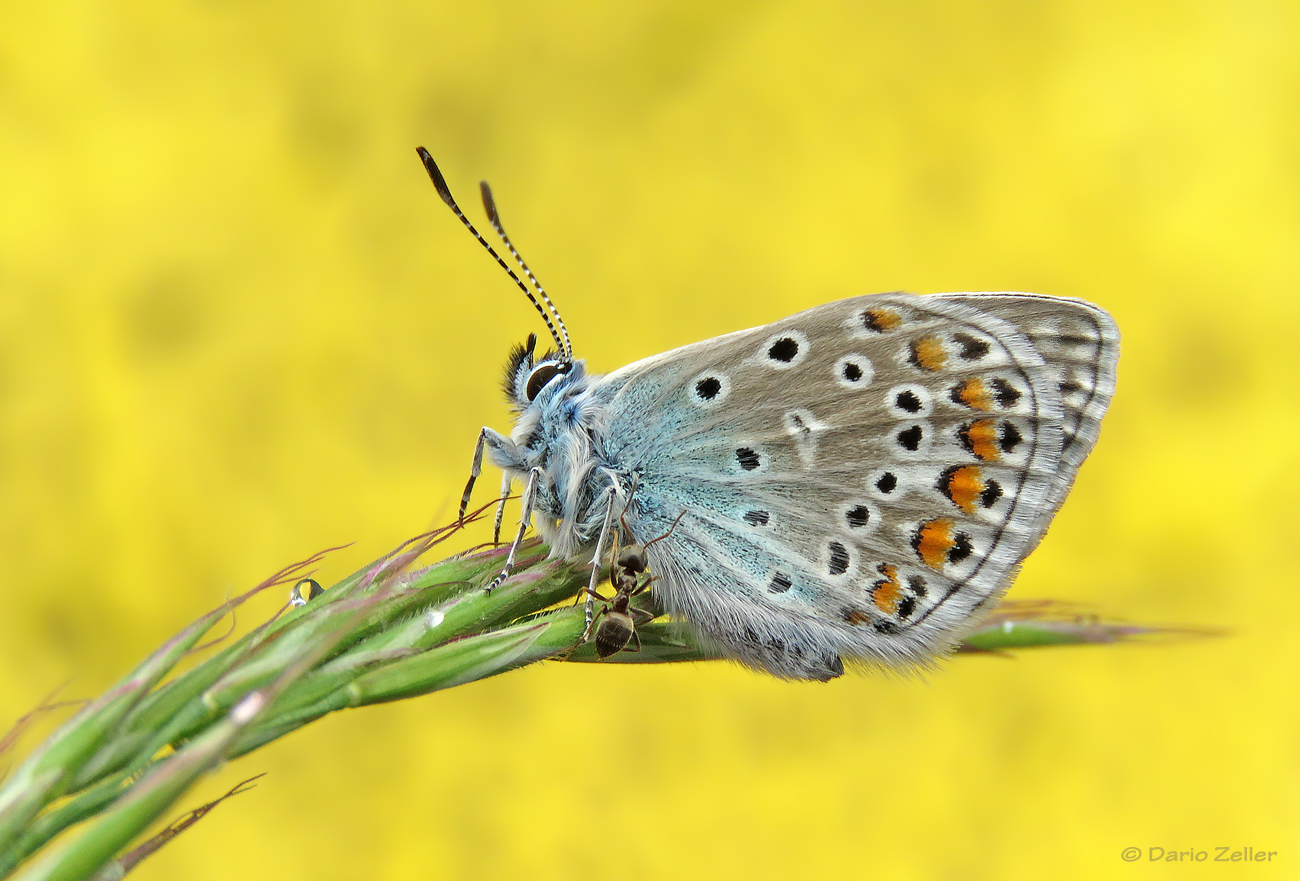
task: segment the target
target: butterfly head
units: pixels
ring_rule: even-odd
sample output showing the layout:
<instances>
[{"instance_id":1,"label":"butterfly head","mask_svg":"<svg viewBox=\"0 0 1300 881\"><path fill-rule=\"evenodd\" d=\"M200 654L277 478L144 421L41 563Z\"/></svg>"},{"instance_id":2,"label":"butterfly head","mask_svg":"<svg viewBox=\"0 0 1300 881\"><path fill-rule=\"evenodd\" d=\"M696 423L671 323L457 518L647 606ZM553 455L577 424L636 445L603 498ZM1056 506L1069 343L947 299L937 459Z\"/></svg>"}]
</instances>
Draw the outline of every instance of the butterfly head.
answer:
<instances>
[{"instance_id":1,"label":"butterfly head","mask_svg":"<svg viewBox=\"0 0 1300 881\"><path fill-rule=\"evenodd\" d=\"M507 362L502 386L507 402L518 412L523 412L534 405L552 397L560 389L578 377L582 372L579 365L561 353L551 350L539 356L535 355L537 340L536 334L530 334L525 344L517 346L512 350Z\"/></svg>"},{"instance_id":2,"label":"butterfly head","mask_svg":"<svg viewBox=\"0 0 1300 881\"><path fill-rule=\"evenodd\" d=\"M452 196L444 178L428 151L421 147L417 151L433 184L442 199L475 238L519 287L543 319L557 348L539 357L535 357L536 335L530 334L526 343L513 349L506 366L503 386L507 401L520 412L527 410L540 398L551 398L559 387L572 384L583 374L581 362L575 361L567 330L556 308L505 232L490 189L485 181L479 185L484 208L492 226L533 287L526 284L503 260L466 217Z\"/></svg>"}]
</instances>

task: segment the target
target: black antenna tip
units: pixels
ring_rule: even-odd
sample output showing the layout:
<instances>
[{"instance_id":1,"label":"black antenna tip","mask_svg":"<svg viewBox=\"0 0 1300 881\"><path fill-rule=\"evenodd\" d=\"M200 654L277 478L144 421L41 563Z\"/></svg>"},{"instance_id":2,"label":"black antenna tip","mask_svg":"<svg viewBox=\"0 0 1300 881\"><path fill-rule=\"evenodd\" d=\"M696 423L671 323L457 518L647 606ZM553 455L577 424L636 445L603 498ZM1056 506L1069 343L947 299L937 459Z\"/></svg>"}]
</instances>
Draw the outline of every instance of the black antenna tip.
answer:
<instances>
[{"instance_id":1,"label":"black antenna tip","mask_svg":"<svg viewBox=\"0 0 1300 881\"><path fill-rule=\"evenodd\" d=\"M499 216L491 190L487 181L480 181L480 191L483 204L490 221L496 226L500 226Z\"/></svg>"},{"instance_id":2,"label":"black antenna tip","mask_svg":"<svg viewBox=\"0 0 1300 881\"><path fill-rule=\"evenodd\" d=\"M419 146L416 150L435 188L442 199L449 207L456 208L455 203L445 179L430 153L426 148Z\"/></svg>"}]
</instances>

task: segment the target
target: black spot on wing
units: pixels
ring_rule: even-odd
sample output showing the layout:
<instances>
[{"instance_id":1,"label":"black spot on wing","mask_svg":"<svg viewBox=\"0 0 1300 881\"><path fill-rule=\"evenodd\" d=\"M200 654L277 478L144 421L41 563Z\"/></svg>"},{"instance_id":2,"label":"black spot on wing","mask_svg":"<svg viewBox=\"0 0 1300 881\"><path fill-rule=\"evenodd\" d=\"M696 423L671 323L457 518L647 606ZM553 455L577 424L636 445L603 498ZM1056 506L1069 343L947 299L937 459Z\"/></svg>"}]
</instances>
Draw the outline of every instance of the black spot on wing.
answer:
<instances>
[{"instance_id":1,"label":"black spot on wing","mask_svg":"<svg viewBox=\"0 0 1300 881\"><path fill-rule=\"evenodd\" d=\"M922 408L922 402L915 392L909 390L905 390L897 394L895 400L895 404L899 409L912 414L919 412Z\"/></svg>"},{"instance_id":2,"label":"black spot on wing","mask_svg":"<svg viewBox=\"0 0 1300 881\"><path fill-rule=\"evenodd\" d=\"M959 357L963 360L968 361L978 360L986 356L991 349L988 342L965 333L957 333L953 335L953 339L960 347Z\"/></svg>"},{"instance_id":3,"label":"black spot on wing","mask_svg":"<svg viewBox=\"0 0 1300 881\"><path fill-rule=\"evenodd\" d=\"M799 342L792 337L783 337L773 342L769 348L768 353L769 359L789 364L799 353Z\"/></svg>"},{"instance_id":4,"label":"black spot on wing","mask_svg":"<svg viewBox=\"0 0 1300 881\"><path fill-rule=\"evenodd\" d=\"M989 480L980 496L980 500L983 507L988 508L992 507L1004 494L1002 486L995 480Z\"/></svg>"},{"instance_id":5,"label":"black spot on wing","mask_svg":"<svg viewBox=\"0 0 1300 881\"><path fill-rule=\"evenodd\" d=\"M830 575L838 575L843 574L847 571L850 560L849 554L844 545L838 542L832 541L829 545L830 556L829 571Z\"/></svg>"},{"instance_id":6,"label":"black spot on wing","mask_svg":"<svg viewBox=\"0 0 1300 881\"><path fill-rule=\"evenodd\" d=\"M974 549L969 536L965 533L960 532L955 535L953 546L947 551L947 558L950 563L957 563L966 559L972 554Z\"/></svg>"},{"instance_id":7,"label":"black spot on wing","mask_svg":"<svg viewBox=\"0 0 1300 881\"><path fill-rule=\"evenodd\" d=\"M1023 437L1021 433L1015 426L1010 423L1003 423L1000 430L999 437L999 445L1004 452L1011 452L1023 441Z\"/></svg>"},{"instance_id":8,"label":"black spot on wing","mask_svg":"<svg viewBox=\"0 0 1300 881\"><path fill-rule=\"evenodd\" d=\"M897 433L897 441L900 446L909 451L914 452L918 450L923 437L923 428L919 425L914 425Z\"/></svg>"},{"instance_id":9,"label":"black spot on wing","mask_svg":"<svg viewBox=\"0 0 1300 881\"><path fill-rule=\"evenodd\" d=\"M1004 408L1008 408L1014 406L1021 398L1021 392L1004 379L1000 378L994 378L991 383L994 391L995 398L1000 406Z\"/></svg>"}]
</instances>

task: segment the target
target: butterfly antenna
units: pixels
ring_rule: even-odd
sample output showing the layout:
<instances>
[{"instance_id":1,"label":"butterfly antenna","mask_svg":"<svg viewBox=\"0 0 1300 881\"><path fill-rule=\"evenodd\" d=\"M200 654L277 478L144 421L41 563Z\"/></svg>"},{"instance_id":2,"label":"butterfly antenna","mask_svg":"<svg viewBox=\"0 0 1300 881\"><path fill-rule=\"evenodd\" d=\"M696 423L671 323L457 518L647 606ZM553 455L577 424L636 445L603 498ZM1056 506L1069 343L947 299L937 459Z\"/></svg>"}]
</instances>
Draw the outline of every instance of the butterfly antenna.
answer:
<instances>
[{"instance_id":1,"label":"butterfly antenna","mask_svg":"<svg viewBox=\"0 0 1300 881\"><path fill-rule=\"evenodd\" d=\"M563 340L562 347L562 354L571 361L572 351L569 336L558 310L523 259L505 232L489 186L486 181L480 181L481 195L485 211L494 229L553 315Z\"/></svg>"},{"instance_id":2,"label":"butterfly antenna","mask_svg":"<svg viewBox=\"0 0 1300 881\"><path fill-rule=\"evenodd\" d=\"M567 360L572 360L569 354L567 332L562 338L549 314L533 293L477 230L465 215L453 198L445 179L428 151L423 147L417 147L417 152L435 188L442 199L477 240L517 284L542 317L556 343L560 348Z\"/></svg>"}]
</instances>

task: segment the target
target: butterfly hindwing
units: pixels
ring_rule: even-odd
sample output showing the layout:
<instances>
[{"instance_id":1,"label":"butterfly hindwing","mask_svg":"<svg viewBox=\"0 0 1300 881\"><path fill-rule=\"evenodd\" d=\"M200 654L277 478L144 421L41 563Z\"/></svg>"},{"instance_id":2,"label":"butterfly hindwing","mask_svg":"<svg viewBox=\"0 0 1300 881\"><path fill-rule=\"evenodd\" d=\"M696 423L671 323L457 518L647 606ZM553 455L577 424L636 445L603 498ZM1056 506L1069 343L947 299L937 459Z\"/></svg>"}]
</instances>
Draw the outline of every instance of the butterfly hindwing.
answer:
<instances>
[{"instance_id":1,"label":"butterfly hindwing","mask_svg":"<svg viewBox=\"0 0 1300 881\"><path fill-rule=\"evenodd\" d=\"M667 609L732 656L782 676L823 679L837 674L840 656L891 664L921 661L949 648L984 605L1000 594L1018 564L1037 542L1092 444L1113 383L1116 335L1105 314L1085 304L1018 294L929 296L875 295L827 304L771 324L709 340L635 363L601 380L595 392L607 400L606 453L637 472L638 487L626 520L642 543L676 527L649 551L658 593Z\"/></svg>"},{"instance_id":2,"label":"butterfly hindwing","mask_svg":"<svg viewBox=\"0 0 1300 881\"><path fill-rule=\"evenodd\" d=\"M1097 441L1101 422L1115 389L1119 341L1118 327L1106 312L1086 302L1024 293L965 293L940 295L945 299L958 301L977 309L990 311L1011 324L1024 335L1044 361L1050 381L1055 383L1061 399L1063 440L1061 459L1047 514L1054 514L1064 500L1079 468Z\"/></svg>"}]
</instances>

